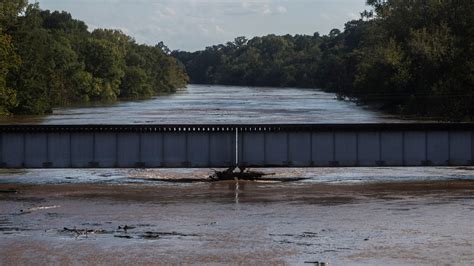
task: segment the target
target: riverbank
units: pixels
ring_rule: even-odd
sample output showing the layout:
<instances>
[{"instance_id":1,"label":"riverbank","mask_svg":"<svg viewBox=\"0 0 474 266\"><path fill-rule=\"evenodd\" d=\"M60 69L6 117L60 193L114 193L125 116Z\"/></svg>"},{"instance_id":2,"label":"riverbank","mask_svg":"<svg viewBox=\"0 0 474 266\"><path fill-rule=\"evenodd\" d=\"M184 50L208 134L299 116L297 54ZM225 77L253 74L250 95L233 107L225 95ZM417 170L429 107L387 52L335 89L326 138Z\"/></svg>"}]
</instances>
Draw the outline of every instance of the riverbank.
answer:
<instances>
[{"instance_id":1,"label":"riverbank","mask_svg":"<svg viewBox=\"0 0 474 266\"><path fill-rule=\"evenodd\" d=\"M467 264L473 261L474 229L472 225L474 205L474 180L423 181L326 184L306 182L282 183L228 181L209 183L177 184L164 183L128 184L0 184L0 250L1 264L65 264L73 262L83 264L159 264L190 263L299 264L310 261L323 261L331 265L362 264L366 265L409 264L431 265L436 264Z\"/></svg>"}]
</instances>

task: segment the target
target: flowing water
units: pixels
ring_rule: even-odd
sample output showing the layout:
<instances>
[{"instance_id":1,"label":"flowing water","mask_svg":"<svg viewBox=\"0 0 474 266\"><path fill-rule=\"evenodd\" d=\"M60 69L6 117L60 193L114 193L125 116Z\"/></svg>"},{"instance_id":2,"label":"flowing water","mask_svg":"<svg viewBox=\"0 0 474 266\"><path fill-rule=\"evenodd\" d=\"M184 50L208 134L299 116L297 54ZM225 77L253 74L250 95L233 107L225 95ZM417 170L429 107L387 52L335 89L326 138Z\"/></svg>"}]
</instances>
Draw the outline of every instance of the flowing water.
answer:
<instances>
[{"instance_id":1,"label":"flowing water","mask_svg":"<svg viewBox=\"0 0 474 266\"><path fill-rule=\"evenodd\" d=\"M207 169L92 169L4 170L0 172L0 265L21 264L176 264L181 262L204 264L298 264L321 261L334 265L359 264L379 265L384 264L471 264L474 260L474 196L474 168L392 168L371 168L264 169L278 178L302 177L307 179L296 182L214 182L168 183L183 178L204 181L212 171ZM1 124L174 124L221 123L362 123L407 122L346 101L339 101L334 94L308 89L190 85L174 94L158 96L149 100L55 109L53 114L45 116L17 116L0 119Z\"/></svg>"},{"instance_id":2,"label":"flowing water","mask_svg":"<svg viewBox=\"0 0 474 266\"><path fill-rule=\"evenodd\" d=\"M7 124L19 123L42 124L152 124L243 123L365 123L388 122L402 122L399 119L358 106L351 102L337 100L336 95L312 89L250 87L190 85L186 89L180 90L176 94L158 96L150 100L121 102L109 105L97 105L85 107L57 108L52 115L42 116L30 116L2 118L0 123Z\"/></svg>"}]
</instances>

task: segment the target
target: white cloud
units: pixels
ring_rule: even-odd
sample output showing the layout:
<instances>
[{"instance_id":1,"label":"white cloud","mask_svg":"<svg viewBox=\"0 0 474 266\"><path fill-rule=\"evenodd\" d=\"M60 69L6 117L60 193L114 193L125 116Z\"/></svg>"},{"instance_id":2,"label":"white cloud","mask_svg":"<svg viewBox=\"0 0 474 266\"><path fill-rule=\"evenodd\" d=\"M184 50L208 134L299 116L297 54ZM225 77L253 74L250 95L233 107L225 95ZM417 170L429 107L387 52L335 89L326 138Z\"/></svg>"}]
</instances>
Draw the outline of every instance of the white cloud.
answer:
<instances>
[{"instance_id":1,"label":"white cloud","mask_svg":"<svg viewBox=\"0 0 474 266\"><path fill-rule=\"evenodd\" d=\"M351 12L347 14L347 17L352 20L356 20L360 18L360 14L357 14L353 12Z\"/></svg>"},{"instance_id":2,"label":"white cloud","mask_svg":"<svg viewBox=\"0 0 474 266\"><path fill-rule=\"evenodd\" d=\"M273 12L269 6L268 5L264 5L261 12L263 15L269 15L273 13Z\"/></svg>"},{"instance_id":3,"label":"white cloud","mask_svg":"<svg viewBox=\"0 0 474 266\"><path fill-rule=\"evenodd\" d=\"M282 6L277 6L277 12L283 14L287 12L287 11L286 7Z\"/></svg>"},{"instance_id":4,"label":"white cloud","mask_svg":"<svg viewBox=\"0 0 474 266\"><path fill-rule=\"evenodd\" d=\"M225 31L221 26L217 25L215 25L215 28L216 32L220 33L224 33Z\"/></svg>"},{"instance_id":5,"label":"white cloud","mask_svg":"<svg viewBox=\"0 0 474 266\"><path fill-rule=\"evenodd\" d=\"M155 44L163 40L171 49L196 50L215 44L224 43L238 36L246 36L250 38L272 33L277 34L312 34L316 31L327 32L333 28L342 27L347 20L355 18L357 14L365 9L365 0L197 0L39 0L41 7L47 9L69 11L75 18L85 21L90 29L99 28L111 28L120 29L133 37L140 43Z\"/></svg>"},{"instance_id":6,"label":"white cloud","mask_svg":"<svg viewBox=\"0 0 474 266\"><path fill-rule=\"evenodd\" d=\"M173 8L167 7L165 9L166 14L172 16L176 15L176 12Z\"/></svg>"},{"instance_id":7,"label":"white cloud","mask_svg":"<svg viewBox=\"0 0 474 266\"><path fill-rule=\"evenodd\" d=\"M284 6L280 5L276 5L277 1L271 0L264 0L260 1L242 1L240 5L240 6L243 10L237 13L246 14L250 14L254 13L262 15L283 14L287 12L287 10Z\"/></svg>"}]
</instances>

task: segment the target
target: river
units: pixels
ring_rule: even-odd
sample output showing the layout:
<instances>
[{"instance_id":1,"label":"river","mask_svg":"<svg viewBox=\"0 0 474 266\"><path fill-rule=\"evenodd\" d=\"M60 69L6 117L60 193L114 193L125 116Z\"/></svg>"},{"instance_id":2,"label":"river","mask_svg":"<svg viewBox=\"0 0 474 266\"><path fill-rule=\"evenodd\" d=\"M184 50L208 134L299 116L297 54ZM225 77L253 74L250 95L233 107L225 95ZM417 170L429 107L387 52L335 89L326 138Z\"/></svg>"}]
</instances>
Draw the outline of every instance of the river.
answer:
<instances>
[{"instance_id":1,"label":"river","mask_svg":"<svg viewBox=\"0 0 474 266\"><path fill-rule=\"evenodd\" d=\"M258 181L252 182L204 182L212 169L91 169L3 170L0 174L0 265L23 264L180 264L301 264L318 261L334 265L404 265L469 264L474 261L474 196L474 167L348 168L264 169L276 178L303 177L307 180L295 182ZM190 85L174 94L158 96L148 100L55 109L53 114L44 116L17 116L0 119L1 124L154 124L239 123L362 123L407 122L346 101L338 101L334 94L308 89ZM201 181L192 183L169 183L183 178Z\"/></svg>"},{"instance_id":2,"label":"river","mask_svg":"<svg viewBox=\"0 0 474 266\"><path fill-rule=\"evenodd\" d=\"M179 90L174 94L157 96L149 100L119 102L119 103L103 105L97 104L85 107L55 108L52 115L40 116L22 116L8 117L0 119L0 123L7 124L17 124L21 123L36 124L149 124L230 123L364 123L387 122L400 122L402 121L392 116L373 111L351 102L338 100L335 94L313 89L254 87L244 87L211 85L190 85L185 89Z\"/></svg>"}]
</instances>

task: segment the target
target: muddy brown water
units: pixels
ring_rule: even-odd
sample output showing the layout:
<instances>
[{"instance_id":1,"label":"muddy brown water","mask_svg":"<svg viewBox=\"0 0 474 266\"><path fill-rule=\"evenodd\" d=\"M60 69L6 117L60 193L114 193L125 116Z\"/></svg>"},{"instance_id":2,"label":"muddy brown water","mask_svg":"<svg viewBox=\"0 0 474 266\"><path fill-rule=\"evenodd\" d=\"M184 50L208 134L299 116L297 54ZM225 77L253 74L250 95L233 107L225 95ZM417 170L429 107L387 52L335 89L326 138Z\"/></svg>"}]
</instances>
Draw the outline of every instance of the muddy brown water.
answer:
<instances>
[{"instance_id":1,"label":"muddy brown water","mask_svg":"<svg viewBox=\"0 0 474 266\"><path fill-rule=\"evenodd\" d=\"M175 94L158 96L148 100L119 102L115 104L94 104L86 106L55 108L52 115L40 116L22 116L0 117L0 124L186 124L259 123L364 123L387 122L401 122L395 117L374 111L347 101L339 101L335 94L313 89L259 87L247 87L212 85L191 85Z\"/></svg>"},{"instance_id":2,"label":"muddy brown water","mask_svg":"<svg viewBox=\"0 0 474 266\"><path fill-rule=\"evenodd\" d=\"M162 182L176 179L203 180L213 171L209 169L144 169L0 170L0 265L87 265L188 264L301 265L307 262L324 262L330 265L471 265L474 261L474 168L372 168L264 169L275 178L305 178L294 182L257 181L193 182L178 183ZM259 88L191 85L185 90L144 101L123 102L111 105L59 108L47 116L15 116L0 119L1 124L119 124L208 123L349 123L402 122L396 118L376 112L349 102L337 101L335 95L315 90L276 88Z\"/></svg>"},{"instance_id":3,"label":"muddy brown water","mask_svg":"<svg viewBox=\"0 0 474 266\"><path fill-rule=\"evenodd\" d=\"M360 264L367 265L398 264L469 264L473 262L474 227L472 221L474 209L474 181L470 180L430 181L355 184L273 183L221 181L212 183L174 184L56 184L42 185L20 184L1 184L0 190L10 193L0 193L0 260L2 265L31 264L70 264L174 264L178 263L205 264L300 264L306 262L322 261L333 265Z\"/></svg>"}]
</instances>

